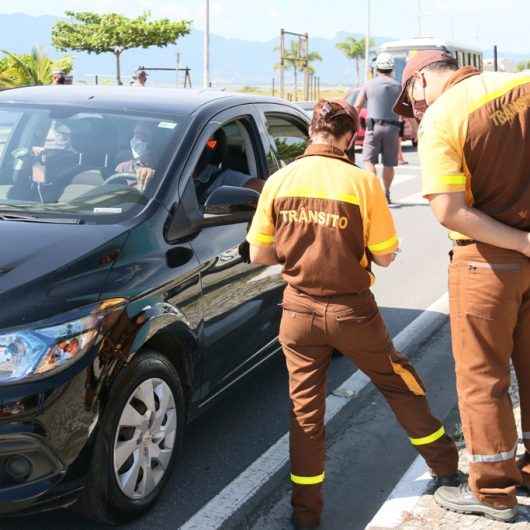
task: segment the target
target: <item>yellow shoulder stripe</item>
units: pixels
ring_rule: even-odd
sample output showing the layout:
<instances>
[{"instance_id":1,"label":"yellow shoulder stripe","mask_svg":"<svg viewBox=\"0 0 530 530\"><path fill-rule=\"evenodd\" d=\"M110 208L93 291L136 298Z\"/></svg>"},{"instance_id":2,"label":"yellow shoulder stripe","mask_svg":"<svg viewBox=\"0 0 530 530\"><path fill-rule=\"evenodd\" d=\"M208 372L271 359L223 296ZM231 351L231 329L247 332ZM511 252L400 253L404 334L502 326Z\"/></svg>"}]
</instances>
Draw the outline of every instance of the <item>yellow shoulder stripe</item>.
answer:
<instances>
[{"instance_id":1,"label":"yellow shoulder stripe","mask_svg":"<svg viewBox=\"0 0 530 530\"><path fill-rule=\"evenodd\" d=\"M467 112L471 113L477 110L488 103L502 96L511 90L519 86L530 82L530 76L520 76L507 83L497 90L489 93L480 98L476 101L472 102Z\"/></svg>"},{"instance_id":2,"label":"yellow shoulder stripe","mask_svg":"<svg viewBox=\"0 0 530 530\"><path fill-rule=\"evenodd\" d=\"M293 197L310 198L332 200L348 203L350 204L359 205L359 198L355 195L342 193L332 190L318 189L297 187L291 189L287 188L276 196L276 198L287 197Z\"/></svg>"}]
</instances>

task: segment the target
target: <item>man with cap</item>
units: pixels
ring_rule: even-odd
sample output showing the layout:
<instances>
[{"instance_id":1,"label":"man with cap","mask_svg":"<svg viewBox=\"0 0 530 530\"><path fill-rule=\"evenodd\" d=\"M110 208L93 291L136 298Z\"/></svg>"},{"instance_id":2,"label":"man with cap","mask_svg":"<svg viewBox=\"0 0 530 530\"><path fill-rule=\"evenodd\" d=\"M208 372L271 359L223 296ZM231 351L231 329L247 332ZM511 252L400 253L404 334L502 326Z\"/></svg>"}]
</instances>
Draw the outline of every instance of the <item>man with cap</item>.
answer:
<instances>
[{"instance_id":1,"label":"man with cap","mask_svg":"<svg viewBox=\"0 0 530 530\"><path fill-rule=\"evenodd\" d=\"M133 86L140 87L145 87L148 75L145 70L138 70L136 73L134 82Z\"/></svg>"},{"instance_id":2,"label":"man with cap","mask_svg":"<svg viewBox=\"0 0 530 530\"><path fill-rule=\"evenodd\" d=\"M516 488L520 485L530 487L530 270L530 76L526 74L482 73L471 67L459 68L454 58L443 51L418 52L407 64L403 76L403 90L394 108L400 115L420 119L419 149L423 178L423 195L429 199L434 213L441 224L449 229L454 246L450 253L449 286L452 334L460 412L467 449L470 454L470 481L458 488L440 488L434 498L443 507L457 512L482 514L503 521L511 521L517 514ZM516 464L518 436L509 393L511 361L519 383L523 435L526 452Z\"/></svg>"},{"instance_id":3,"label":"man with cap","mask_svg":"<svg viewBox=\"0 0 530 530\"><path fill-rule=\"evenodd\" d=\"M282 264L286 286L279 337L287 363L292 411L290 439L293 523L297 529L318 528L321 518L325 452L324 420L326 392L326 374L335 349L353 360L383 394L415 447L427 461L440 484L457 484L457 450L441 424L430 412L422 382L406 358L395 350L370 288L375 278L371 270L372 262L387 268L393 261L399 245L392 217L382 188L376 176L355 166L345 153L353 143L358 123L357 111L346 102L321 100L315 107L310 129L311 143L303 156L271 176L265 184L248 236L252 262L266 265Z\"/></svg>"},{"instance_id":4,"label":"man with cap","mask_svg":"<svg viewBox=\"0 0 530 530\"><path fill-rule=\"evenodd\" d=\"M388 53L383 52L378 55L375 63L377 74L375 78L367 82L361 89L355 103L358 113L366 102L367 112L366 129L363 147L363 159L367 170L376 175L376 165L381 155L383 166L383 181L387 200L390 204L390 190L394 175L394 167L398 165L398 160L400 140L400 129L401 123L398 116L393 111L394 104L401 90L400 84L392 76L394 68L394 58Z\"/></svg>"},{"instance_id":5,"label":"man with cap","mask_svg":"<svg viewBox=\"0 0 530 530\"><path fill-rule=\"evenodd\" d=\"M52 73L52 85L62 85L66 84L66 76L64 71L60 69L54 69Z\"/></svg>"}]
</instances>

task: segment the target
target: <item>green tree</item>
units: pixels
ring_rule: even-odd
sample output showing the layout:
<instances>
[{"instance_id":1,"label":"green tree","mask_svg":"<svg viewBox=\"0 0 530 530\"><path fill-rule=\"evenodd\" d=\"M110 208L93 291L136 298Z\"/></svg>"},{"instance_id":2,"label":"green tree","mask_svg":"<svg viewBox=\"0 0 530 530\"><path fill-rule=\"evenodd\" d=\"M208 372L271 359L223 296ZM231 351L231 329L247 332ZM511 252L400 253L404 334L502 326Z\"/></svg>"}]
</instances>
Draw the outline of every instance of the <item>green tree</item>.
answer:
<instances>
[{"instance_id":1,"label":"green tree","mask_svg":"<svg viewBox=\"0 0 530 530\"><path fill-rule=\"evenodd\" d=\"M290 44L290 47L285 51L284 66L286 70L292 70L294 75L294 89L295 99L296 101L298 90L298 73L303 71L314 72L314 67L310 64L318 61L322 61L321 55L317 52L309 52L307 58L307 67L304 68L305 60L300 57L300 42L292 40ZM281 64L276 64L274 69L279 69ZM279 51L278 46L274 50Z\"/></svg>"},{"instance_id":2,"label":"green tree","mask_svg":"<svg viewBox=\"0 0 530 530\"><path fill-rule=\"evenodd\" d=\"M530 70L530 60L524 60L526 61L521 61L517 66L517 70L520 71L526 70Z\"/></svg>"},{"instance_id":3,"label":"green tree","mask_svg":"<svg viewBox=\"0 0 530 530\"><path fill-rule=\"evenodd\" d=\"M72 50L98 54L105 53L113 53L116 60L116 75L118 84L122 84L121 77L120 59L123 52L128 49L141 47L146 48L151 46L164 47L190 32L191 21L172 21L168 19L150 20L151 14L147 12L137 18L131 19L119 14L111 13L102 15L91 12L79 12L67 11L66 15L70 17L70 21L60 21L55 24L52 30L52 41L54 46L61 51Z\"/></svg>"},{"instance_id":4,"label":"green tree","mask_svg":"<svg viewBox=\"0 0 530 530\"><path fill-rule=\"evenodd\" d=\"M365 39L356 39L350 36L343 41L336 44L337 49L343 52L344 55L355 63L356 78L358 83L360 80L360 62L365 56ZM374 45L374 41L370 39L369 46L371 49Z\"/></svg>"},{"instance_id":5,"label":"green tree","mask_svg":"<svg viewBox=\"0 0 530 530\"><path fill-rule=\"evenodd\" d=\"M68 56L63 57L55 61L49 58L41 48L34 47L30 54L15 54L8 51L2 51L4 57L0 62L0 87L5 88L11 88L23 86L30 86L50 84L52 80L52 74L54 69L59 68L67 74L72 70L73 66L72 58Z\"/></svg>"}]
</instances>

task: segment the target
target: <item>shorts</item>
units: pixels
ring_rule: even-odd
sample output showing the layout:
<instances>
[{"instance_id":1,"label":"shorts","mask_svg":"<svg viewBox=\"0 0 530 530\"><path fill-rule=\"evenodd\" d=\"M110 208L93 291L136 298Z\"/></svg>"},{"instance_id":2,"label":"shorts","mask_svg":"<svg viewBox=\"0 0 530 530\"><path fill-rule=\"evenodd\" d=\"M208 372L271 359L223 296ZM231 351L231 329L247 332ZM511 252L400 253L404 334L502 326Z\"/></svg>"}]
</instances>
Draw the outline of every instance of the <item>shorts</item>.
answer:
<instances>
[{"instance_id":1,"label":"shorts","mask_svg":"<svg viewBox=\"0 0 530 530\"><path fill-rule=\"evenodd\" d=\"M398 155L400 138L399 135L400 129L398 126L387 124L374 124L374 129L365 131L363 147L363 160L376 164L379 162L379 155L381 155L383 166L388 167L394 167L398 165Z\"/></svg>"}]
</instances>

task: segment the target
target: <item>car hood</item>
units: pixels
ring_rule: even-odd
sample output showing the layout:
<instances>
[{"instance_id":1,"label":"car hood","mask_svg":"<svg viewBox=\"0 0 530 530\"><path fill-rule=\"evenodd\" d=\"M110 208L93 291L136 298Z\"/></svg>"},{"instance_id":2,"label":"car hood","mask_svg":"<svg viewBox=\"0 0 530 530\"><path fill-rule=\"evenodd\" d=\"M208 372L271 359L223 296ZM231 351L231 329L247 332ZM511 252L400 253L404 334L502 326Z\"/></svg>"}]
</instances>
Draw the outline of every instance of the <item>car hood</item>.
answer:
<instances>
[{"instance_id":1,"label":"car hood","mask_svg":"<svg viewBox=\"0 0 530 530\"><path fill-rule=\"evenodd\" d=\"M0 328L41 320L85 304L89 304L97 301L109 269L119 254L126 237L127 228L121 225L75 225L9 221L0 221Z\"/></svg>"}]
</instances>

